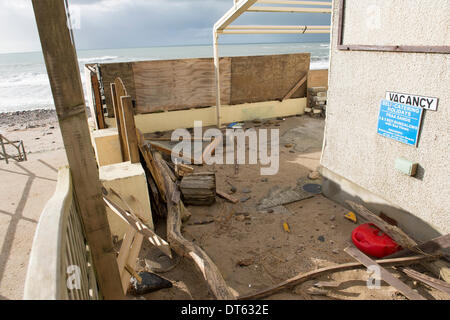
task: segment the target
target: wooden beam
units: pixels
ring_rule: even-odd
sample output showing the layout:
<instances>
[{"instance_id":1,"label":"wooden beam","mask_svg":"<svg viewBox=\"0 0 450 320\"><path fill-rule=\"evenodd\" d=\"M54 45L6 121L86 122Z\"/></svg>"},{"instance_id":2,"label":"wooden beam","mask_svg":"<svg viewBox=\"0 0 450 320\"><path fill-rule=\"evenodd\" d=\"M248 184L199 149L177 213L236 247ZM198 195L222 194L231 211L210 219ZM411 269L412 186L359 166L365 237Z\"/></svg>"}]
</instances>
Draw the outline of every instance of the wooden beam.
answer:
<instances>
[{"instance_id":1,"label":"wooden beam","mask_svg":"<svg viewBox=\"0 0 450 320\"><path fill-rule=\"evenodd\" d=\"M121 126L120 121L120 116L119 107L120 105L118 101L115 82L110 84L111 92L111 97L113 105L114 114L116 125L118 132L119 141L122 157L122 161L126 161L126 153L125 149L126 147L123 142L122 138L124 133Z\"/></svg>"},{"instance_id":2,"label":"wooden beam","mask_svg":"<svg viewBox=\"0 0 450 320\"><path fill-rule=\"evenodd\" d=\"M273 30L264 29L260 30L222 30L217 32L220 34L326 34L330 33L330 30L287 30L279 29Z\"/></svg>"},{"instance_id":3,"label":"wooden beam","mask_svg":"<svg viewBox=\"0 0 450 320\"><path fill-rule=\"evenodd\" d=\"M133 109L132 102L132 98L129 96L121 97L121 103L123 118L123 122L125 130L128 151L131 163L139 163L140 161L136 133L136 129Z\"/></svg>"},{"instance_id":4,"label":"wooden beam","mask_svg":"<svg viewBox=\"0 0 450 320\"><path fill-rule=\"evenodd\" d=\"M94 107L95 107L97 123L98 129L102 129L106 128L106 127L103 110L101 95L100 90L99 81L96 73L93 72L91 76L91 82L92 88L94 95Z\"/></svg>"},{"instance_id":5,"label":"wooden beam","mask_svg":"<svg viewBox=\"0 0 450 320\"><path fill-rule=\"evenodd\" d=\"M300 13L327 13L327 14L331 13L331 8L311 8L289 7L284 7L264 6L254 6L247 10L247 12L279 12Z\"/></svg>"},{"instance_id":6,"label":"wooden beam","mask_svg":"<svg viewBox=\"0 0 450 320\"><path fill-rule=\"evenodd\" d=\"M285 289L292 287L309 280L328 273L355 269L365 267L362 263L356 262L358 263L349 263L341 264L336 266L326 267L315 270L302 274L300 274L281 283L269 288L254 294L247 295L238 297L238 300L260 299L276 293ZM377 260L376 262L381 265L387 265L398 266L411 264L415 264L419 262L434 259L436 259L436 257L429 256L427 257L420 255L418 256L409 257L405 258L389 259Z\"/></svg>"},{"instance_id":7,"label":"wooden beam","mask_svg":"<svg viewBox=\"0 0 450 320\"><path fill-rule=\"evenodd\" d=\"M230 25L224 30L231 30L235 29L240 30L248 29L252 30L261 29L285 29L289 30L291 29L298 30L296 29L305 30L303 29L311 30L322 29L327 30L331 30L331 26L320 26L292 25Z\"/></svg>"},{"instance_id":8,"label":"wooden beam","mask_svg":"<svg viewBox=\"0 0 450 320\"><path fill-rule=\"evenodd\" d=\"M420 281L428 285L429 286L441 291L449 295L450 295L450 284L445 282L426 275L409 268L401 268L400 270L413 279Z\"/></svg>"},{"instance_id":9,"label":"wooden beam","mask_svg":"<svg viewBox=\"0 0 450 320\"><path fill-rule=\"evenodd\" d=\"M256 0L243 0L234 5L222 18L218 20L214 26L214 30L222 30L232 23L234 21L248 9L252 6L258 1Z\"/></svg>"},{"instance_id":10,"label":"wooden beam","mask_svg":"<svg viewBox=\"0 0 450 320\"><path fill-rule=\"evenodd\" d=\"M205 158L206 156L210 156L214 153L217 146L223 142L223 139L221 135L220 137L216 138L208 145L207 145L202 154L202 161L204 165L205 163Z\"/></svg>"},{"instance_id":11,"label":"wooden beam","mask_svg":"<svg viewBox=\"0 0 450 320\"><path fill-rule=\"evenodd\" d=\"M125 124L123 112L122 100L120 99L124 96L128 96L127 91L120 77L119 77L114 80L115 86L115 96L112 97L114 102L114 97L117 105L117 109L118 113L115 115L116 119L116 126L121 129L118 130L119 134L119 139L123 147L124 161L129 161L130 157L127 140Z\"/></svg>"},{"instance_id":12,"label":"wooden beam","mask_svg":"<svg viewBox=\"0 0 450 320\"><path fill-rule=\"evenodd\" d=\"M394 258L408 256L414 254L414 252L422 252L426 254L432 254L443 253L444 258L449 256L443 252L450 247L450 233L433 239L428 241L413 248L415 250L413 251L406 248L391 255L385 258Z\"/></svg>"},{"instance_id":13,"label":"wooden beam","mask_svg":"<svg viewBox=\"0 0 450 320\"><path fill-rule=\"evenodd\" d=\"M149 242L164 254L171 258L172 258L172 255L169 244L163 239L150 229L135 216L131 213L124 210L116 203L110 198L103 197L105 204L116 214L139 233L146 237Z\"/></svg>"},{"instance_id":14,"label":"wooden beam","mask_svg":"<svg viewBox=\"0 0 450 320\"><path fill-rule=\"evenodd\" d=\"M292 97L292 96L306 81L308 77L308 74L306 74L306 75L302 77L290 91L283 97L282 101L283 101Z\"/></svg>"},{"instance_id":15,"label":"wooden beam","mask_svg":"<svg viewBox=\"0 0 450 320\"><path fill-rule=\"evenodd\" d=\"M216 194L222 198L226 200L230 201L230 202L235 204L239 202L239 200L224 192L216 189Z\"/></svg>"},{"instance_id":16,"label":"wooden beam","mask_svg":"<svg viewBox=\"0 0 450 320\"><path fill-rule=\"evenodd\" d=\"M410 300L427 300L404 283L395 277L384 268L378 264L355 247L351 246L343 250L355 259L365 265L367 268L375 266L380 270L380 275L383 280L398 290Z\"/></svg>"},{"instance_id":17,"label":"wooden beam","mask_svg":"<svg viewBox=\"0 0 450 320\"><path fill-rule=\"evenodd\" d=\"M257 3L266 4L277 4L296 5L308 5L327 6L332 6L332 2L311 1L299 1L291 0L293 1L285 0L287 1L269 0L258 0Z\"/></svg>"},{"instance_id":18,"label":"wooden beam","mask_svg":"<svg viewBox=\"0 0 450 320\"><path fill-rule=\"evenodd\" d=\"M77 56L71 33L67 25L67 20L65 4L63 0L33 0L32 2L45 61L52 91L55 106L60 126L68 161L73 179L73 184L86 235L87 241L91 249L93 261L100 290L105 299L120 299L124 298L121 285L121 280L113 247L111 234L105 208L102 202L101 187L93 148L91 142L84 97Z\"/></svg>"}]
</instances>

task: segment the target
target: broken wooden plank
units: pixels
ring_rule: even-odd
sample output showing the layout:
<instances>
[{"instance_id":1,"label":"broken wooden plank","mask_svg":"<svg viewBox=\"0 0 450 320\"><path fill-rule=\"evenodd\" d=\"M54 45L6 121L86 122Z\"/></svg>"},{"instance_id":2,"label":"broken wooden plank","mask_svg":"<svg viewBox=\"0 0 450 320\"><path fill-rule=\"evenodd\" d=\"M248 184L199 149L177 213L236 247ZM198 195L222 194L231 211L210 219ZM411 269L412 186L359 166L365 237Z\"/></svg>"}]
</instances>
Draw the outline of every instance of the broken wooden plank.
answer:
<instances>
[{"instance_id":1,"label":"broken wooden plank","mask_svg":"<svg viewBox=\"0 0 450 320\"><path fill-rule=\"evenodd\" d=\"M282 101L289 99L306 81L308 76L308 74L307 74L301 78L296 84L282 99Z\"/></svg>"},{"instance_id":2,"label":"broken wooden plank","mask_svg":"<svg viewBox=\"0 0 450 320\"><path fill-rule=\"evenodd\" d=\"M119 138L120 145L122 156L122 161L128 161L129 158L128 149L124 140L124 136L125 134L121 119L122 119L122 114L120 104L120 99L118 96L116 85L115 83L110 83L111 89L111 93L113 105L115 120Z\"/></svg>"},{"instance_id":3,"label":"broken wooden plank","mask_svg":"<svg viewBox=\"0 0 450 320\"><path fill-rule=\"evenodd\" d=\"M417 251L413 248L417 246L417 243L407 235L404 231L399 228L395 226L391 225L383 220L363 206L352 201L346 201L347 204L358 214L370 222L376 225L380 229L391 237L395 241L401 246L417 252ZM417 253L422 253L421 251Z\"/></svg>"},{"instance_id":4,"label":"broken wooden plank","mask_svg":"<svg viewBox=\"0 0 450 320\"><path fill-rule=\"evenodd\" d=\"M393 258L402 257L414 254L414 252L420 250L419 252L423 252L427 254L443 253L444 250L450 248L450 234L440 236L417 246L413 248L415 250L413 251L406 248L391 255L385 258ZM444 253L444 258L449 256Z\"/></svg>"},{"instance_id":5,"label":"broken wooden plank","mask_svg":"<svg viewBox=\"0 0 450 320\"><path fill-rule=\"evenodd\" d=\"M414 279L422 282L426 284L431 287L450 295L450 284L443 281L426 275L418 272L410 268L401 268L400 270L410 277Z\"/></svg>"},{"instance_id":6,"label":"broken wooden plank","mask_svg":"<svg viewBox=\"0 0 450 320\"><path fill-rule=\"evenodd\" d=\"M125 130L126 139L130 163L139 163L140 161L137 138L136 133L136 128L133 109L131 96L123 96L120 103L122 110L123 119L122 119Z\"/></svg>"},{"instance_id":7,"label":"broken wooden plank","mask_svg":"<svg viewBox=\"0 0 450 320\"><path fill-rule=\"evenodd\" d=\"M381 278L383 280L401 292L406 297L411 300L426 300L425 298L404 283L395 277L389 272L384 268L377 263L354 246L351 246L344 249L344 251L358 261L365 265L367 268L375 266L379 269Z\"/></svg>"},{"instance_id":8,"label":"broken wooden plank","mask_svg":"<svg viewBox=\"0 0 450 320\"><path fill-rule=\"evenodd\" d=\"M292 287L309 280L328 273L355 269L365 267L362 263L357 262L355 263L348 263L342 264L335 266L326 267L308 272L303 274L300 274L281 283L259 292L254 294L239 296L238 300L260 299L265 297L271 295L288 288ZM427 256L417 255L417 256L401 258L377 260L376 263L383 265L387 265L398 266L412 264L420 262L435 259L437 258L432 256Z\"/></svg>"},{"instance_id":9,"label":"broken wooden plank","mask_svg":"<svg viewBox=\"0 0 450 320\"><path fill-rule=\"evenodd\" d=\"M172 258L172 255L169 244L150 229L144 224L134 217L129 213L118 206L113 200L103 197L105 204L115 213L127 223L134 228L140 233L145 236L148 241L163 253L171 258Z\"/></svg>"},{"instance_id":10,"label":"broken wooden plank","mask_svg":"<svg viewBox=\"0 0 450 320\"><path fill-rule=\"evenodd\" d=\"M239 200L224 192L216 189L216 194L222 198L227 200L235 204L239 202Z\"/></svg>"},{"instance_id":11,"label":"broken wooden plank","mask_svg":"<svg viewBox=\"0 0 450 320\"><path fill-rule=\"evenodd\" d=\"M162 144L158 143L154 141L149 141L149 140L146 142L159 151L171 156L172 156L172 149ZM195 156L187 157L180 153L181 154L175 155L173 156L191 164L201 164L203 163L203 159L196 159Z\"/></svg>"},{"instance_id":12,"label":"broken wooden plank","mask_svg":"<svg viewBox=\"0 0 450 320\"><path fill-rule=\"evenodd\" d=\"M230 288L226 283L218 268L211 259L201 248L184 238L181 232L181 218L182 202L174 203L168 199L167 204L168 215L167 213L167 234L168 240L172 248L181 256L186 256L193 260L196 266L203 276L210 290L217 299L230 300L235 300L236 298ZM176 186L171 180L168 174L162 164L163 160L161 154L155 153L154 155L156 164L164 177L165 186L168 194L172 194L175 192Z\"/></svg>"}]
</instances>

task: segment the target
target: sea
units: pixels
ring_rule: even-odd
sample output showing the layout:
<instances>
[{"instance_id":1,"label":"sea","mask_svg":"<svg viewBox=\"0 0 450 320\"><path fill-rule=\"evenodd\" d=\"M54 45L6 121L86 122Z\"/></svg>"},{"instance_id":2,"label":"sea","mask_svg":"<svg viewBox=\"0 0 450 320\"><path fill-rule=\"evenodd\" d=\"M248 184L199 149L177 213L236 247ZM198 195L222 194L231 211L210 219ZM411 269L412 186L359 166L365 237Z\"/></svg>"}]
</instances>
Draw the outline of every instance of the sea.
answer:
<instances>
[{"instance_id":1,"label":"sea","mask_svg":"<svg viewBox=\"0 0 450 320\"><path fill-rule=\"evenodd\" d=\"M16 53L0 54L0 113L28 110L45 109L54 109L54 106L42 52L28 52L26 53ZM197 58L212 57L213 53L212 45L198 45L196 46L177 46L161 47L93 50L77 50L81 76L85 90L84 64L104 63L187 58ZM299 53L306 52L311 53L311 62L310 69L327 69L329 65L329 43L272 43L268 44L220 44L220 56L242 56Z\"/></svg>"}]
</instances>

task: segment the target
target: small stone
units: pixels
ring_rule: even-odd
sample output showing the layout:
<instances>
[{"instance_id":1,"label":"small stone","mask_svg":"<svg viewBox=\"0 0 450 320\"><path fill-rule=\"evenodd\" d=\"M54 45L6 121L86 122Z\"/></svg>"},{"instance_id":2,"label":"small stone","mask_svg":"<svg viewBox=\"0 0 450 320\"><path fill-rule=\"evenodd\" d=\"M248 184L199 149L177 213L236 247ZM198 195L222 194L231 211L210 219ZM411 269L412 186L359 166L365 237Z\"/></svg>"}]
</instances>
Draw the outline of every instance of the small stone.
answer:
<instances>
[{"instance_id":1,"label":"small stone","mask_svg":"<svg viewBox=\"0 0 450 320\"><path fill-rule=\"evenodd\" d=\"M252 258L248 258L250 259L243 259L238 261L236 265L240 267L246 267L251 265L254 264L254 259Z\"/></svg>"},{"instance_id":2,"label":"small stone","mask_svg":"<svg viewBox=\"0 0 450 320\"><path fill-rule=\"evenodd\" d=\"M296 152L293 150L288 151L293 154Z\"/></svg>"},{"instance_id":3,"label":"small stone","mask_svg":"<svg viewBox=\"0 0 450 320\"><path fill-rule=\"evenodd\" d=\"M309 179L312 180L316 180L320 178L320 173L316 171L312 171L308 176Z\"/></svg>"},{"instance_id":4,"label":"small stone","mask_svg":"<svg viewBox=\"0 0 450 320\"><path fill-rule=\"evenodd\" d=\"M260 182L268 182L268 178L264 178L260 180L262 181Z\"/></svg>"},{"instance_id":5,"label":"small stone","mask_svg":"<svg viewBox=\"0 0 450 320\"><path fill-rule=\"evenodd\" d=\"M330 221L335 221L336 217L337 216L333 215L330 217Z\"/></svg>"},{"instance_id":6,"label":"small stone","mask_svg":"<svg viewBox=\"0 0 450 320\"><path fill-rule=\"evenodd\" d=\"M267 213L274 213L274 210L273 209L269 209L268 208Z\"/></svg>"},{"instance_id":7,"label":"small stone","mask_svg":"<svg viewBox=\"0 0 450 320\"><path fill-rule=\"evenodd\" d=\"M324 242L325 240L324 236L319 236L318 239L320 242Z\"/></svg>"},{"instance_id":8,"label":"small stone","mask_svg":"<svg viewBox=\"0 0 450 320\"><path fill-rule=\"evenodd\" d=\"M252 190L248 188L245 188L241 191L244 193L251 193L252 191Z\"/></svg>"},{"instance_id":9,"label":"small stone","mask_svg":"<svg viewBox=\"0 0 450 320\"><path fill-rule=\"evenodd\" d=\"M287 148L291 148L294 146L291 144L286 144L285 147Z\"/></svg>"},{"instance_id":10,"label":"small stone","mask_svg":"<svg viewBox=\"0 0 450 320\"><path fill-rule=\"evenodd\" d=\"M244 221L245 220L245 216L243 215L238 215L234 218L238 221Z\"/></svg>"},{"instance_id":11,"label":"small stone","mask_svg":"<svg viewBox=\"0 0 450 320\"><path fill-rule=\"evenodd\" d=\"M237 192L237 188L233 186L230 188L230 192L232 193L236 193Z\"/></svg>"},{"instance_id":12,"label":"small stone","mask_svg":"<svg viewBox=\"0 0 450 320\"><path fill-rule=\"evenodd\" d=\"M252 197L248 196L246 197L244 197L240 199L240 202L246 202L247 201Z\"/></svg>"},{"instance_id":13,"label":"small stone","mask_svg":"<svg viewBox=\"0 0 450 320\"><path fill-rule=\"evenodd\" d=\"M335 225L331 225L331 229L335 229L337 227Z\"/></svg>"},{"instance_id":14,"label":"small stone","mask_svg":"<svg viewBox=\"0 0 450 320\"><path fill-rule=\"evenodd\" d=\"M337 249L333 249L332 252L334 254L339 254L339 250Z\"/></svg>"}]
</instances>

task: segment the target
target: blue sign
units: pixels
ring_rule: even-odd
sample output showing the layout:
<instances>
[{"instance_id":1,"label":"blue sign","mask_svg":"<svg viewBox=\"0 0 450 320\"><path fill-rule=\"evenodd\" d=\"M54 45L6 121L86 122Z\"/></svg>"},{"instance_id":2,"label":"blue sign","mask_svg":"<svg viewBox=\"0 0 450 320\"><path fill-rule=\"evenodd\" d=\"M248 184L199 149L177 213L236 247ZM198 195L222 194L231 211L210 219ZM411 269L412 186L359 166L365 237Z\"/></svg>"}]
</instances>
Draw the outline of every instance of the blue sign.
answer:
<instances>
[{"instance_id":1,"label":"blue sign","mask_svg":"<svg viewBox=\"0 0 450 320\"><path fill-rule=\"evenodd\" d=\"M417 145L423 111L423 108L397 103L386 100L382 100L380 110L378 121L378 134L406 144L415 146Z\"/></svg>"}]
</instances>

